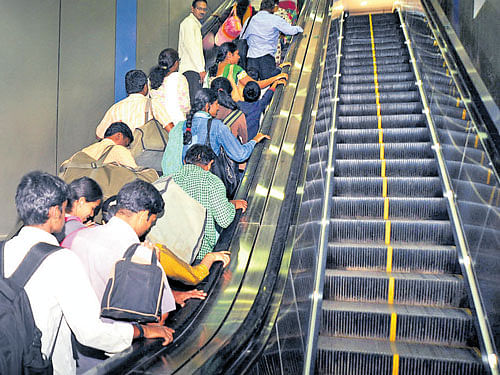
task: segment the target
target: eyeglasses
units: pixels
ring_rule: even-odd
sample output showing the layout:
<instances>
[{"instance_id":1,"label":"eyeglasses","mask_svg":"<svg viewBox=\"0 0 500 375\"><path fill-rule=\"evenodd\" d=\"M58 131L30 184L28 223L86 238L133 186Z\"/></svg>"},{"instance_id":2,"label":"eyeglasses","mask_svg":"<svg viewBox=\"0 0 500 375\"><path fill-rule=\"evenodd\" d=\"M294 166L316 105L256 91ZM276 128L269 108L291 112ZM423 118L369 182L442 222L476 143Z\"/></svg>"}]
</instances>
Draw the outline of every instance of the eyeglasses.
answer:
<instances>
[{"instance_id":1,"label":"eyeglasses","mask_svg":"<svg viewBox=\"0 0 500 375\"><path fill-rule=\"evenodd\" d=\"M197 10L201 11L205 11L205 12L209 9L207 8L202 8L196 7Z\"/></svg>"}]
</instances>

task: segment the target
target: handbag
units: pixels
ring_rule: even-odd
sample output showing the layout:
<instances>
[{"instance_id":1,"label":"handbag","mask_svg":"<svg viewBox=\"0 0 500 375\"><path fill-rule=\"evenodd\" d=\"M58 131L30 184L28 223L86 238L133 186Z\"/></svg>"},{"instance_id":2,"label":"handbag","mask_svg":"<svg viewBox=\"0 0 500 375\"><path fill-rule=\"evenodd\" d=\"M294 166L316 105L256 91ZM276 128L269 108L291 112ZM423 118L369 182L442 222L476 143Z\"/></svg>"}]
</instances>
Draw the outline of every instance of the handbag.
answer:
<instances>
[{"instance_id":1,"label":"handbag","mask_svg":"<svg viewBox=\"0 0 500 375\"><path fill-rule=\"evenodd\" d=\"M237 46L240 58L238 65L242 67L242 68L246 70L247 66L248 44L246 39L242 39L246 31L247 30L251 20L255 14L256 13L253 13L248 20L238 39L238 40L235 41L236 46Z\"/></svg>"},{"instance_id":2,"label":"handbag","mask_svg":"<svg viewBox=\"0 0 500 375\"><path fill-rule=\"evenodd\" d=\"M223 146L221 146L219 155L215 154L215 158L210 171L221 179L224 184L226 188L226 194L228 199L232 199L235 194L239 184L239 169L238 164L229 158L225 151ZM205 144L211 148L210 138L210 134L212 119L209 119L207 125L207 135L206 139Z\"/></svg>"},{"instance_id":3,"label":"handbag","mask_svg":"<svg viewBox=\"0 0 500 375\"><path fill-rule=\"evenodd\" d=\"M151 261L150 264L145 264L133 262L132 258L137 248L141 245L137 243L130 246L126 251L123 258L117 261L106 287L101 304L101 317L111 318L117 320L136 321L142 323L158 322L161 317L161 305L164 283L164 277L160 266L158 266L155 251L152 251Z\"/></svg>"},{"instance_id":4,"label":"handbag","mask_svg":"<svg viewBox=\"0 0 500 375\"><path fill-rule=\"evenodd\" d=\"M167 131L164 128L155 118L152 109L151 97L147 99L145 111L145 124L135 129L133 134L134 140L129 147L132 154L137 164L143 167L151 168L159 172L162 171L161 165L163 154L167 144L169 136ZM152 115L152 119L148 121L148 115L151 110Z\"/></svg>"},{"instance_id":5,"label":"handbag","mask_svg":"<svg viewBox=\"0 0 500 375\"><path fill-rule=\"evenodd\" d=\"M215 44L218 46L222 45L223 43L232 41L239 36L242 29L242 24L240 18L236 14L236 4L235 4L230 14L226 19L220 28L215 36Z\"/></svg>"},{"instance_id":6,"label":"handbag","mask_svg":"<svg viewBox=\"0 0 500 375\"><path fill-rule=\"evenodd\" d=\"M92 178L98 183L103 192L103 201L112 196L117 194L123 185L136 179L140 179L149 182L155 182L158 178L158 174L154 169L146 168L133 168L119 164L115 162L109 163L104 163L104 161L114 146L110 145L104 151L101 156L97 160L82 151L78 152L68 160L62 163L59 169L59 177L63 179L67 184L78 178L85 176Z\"/></svg>"},{"instance_id":7,"label":"handbag","mask_svg":"<svg viewBox=\"0 0 500 375\"><path fill-rule=\"evenodd\" d=\"M207 212L206 208L188 194L178 185L173 181L172 177L162 177L153 184L159 191L164 201L165 205L164 214L157 219L156 223L151 229L147 236L148 240L154 243L159 243L165 246L180 259L189 264L195 260L201 247L202 240L205 232L205 225L207 217Z\"/></svg>"}]
</instances>

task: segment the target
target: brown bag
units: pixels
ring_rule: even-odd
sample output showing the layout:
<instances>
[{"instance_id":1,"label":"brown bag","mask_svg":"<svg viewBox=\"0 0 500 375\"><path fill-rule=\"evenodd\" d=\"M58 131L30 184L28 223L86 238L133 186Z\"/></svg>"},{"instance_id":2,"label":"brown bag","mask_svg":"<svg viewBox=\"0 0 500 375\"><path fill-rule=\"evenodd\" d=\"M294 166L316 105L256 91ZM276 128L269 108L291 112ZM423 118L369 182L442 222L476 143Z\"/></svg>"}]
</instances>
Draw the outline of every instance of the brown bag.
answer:
<instances>
[{"instance_id":1,"label":"brown bag","mask_svg":"<svg viewBox=\"0 0 500 375\"><path fill-rule=\"evenodd\" d=\"M159 172L162 172L161 163L164 151L168 141L168 133L164 128L160 122L156 120L152 111L152 105L151 100L149 97L145 109L145 124L135 129L133 134L134 140L129 147L132 154L137 164L143 167L152 168ZM153 115L151 120L148 121L148 115L151 110L152 115Z\"/></svg>"},{"instance_id":2,"label":"brown bag","mask_svg":"<svg viewBox=\"0 0 500 375\"><path fill-rule=\"evenodd\" d=\"M130 167L121 165L115 162L109 163L103 163L114 145L109 145L97 160L82 151L78 152L60 166L59 171L59 177L63 179L67 184L78 178L86 176L95 180L99 185L103 192L103 200L117 194L123 185L136 179L140 179L152 183L158 179L158 174L154 169L146 168L139 168L135 169Z\"/></svg>"}]
</instances>

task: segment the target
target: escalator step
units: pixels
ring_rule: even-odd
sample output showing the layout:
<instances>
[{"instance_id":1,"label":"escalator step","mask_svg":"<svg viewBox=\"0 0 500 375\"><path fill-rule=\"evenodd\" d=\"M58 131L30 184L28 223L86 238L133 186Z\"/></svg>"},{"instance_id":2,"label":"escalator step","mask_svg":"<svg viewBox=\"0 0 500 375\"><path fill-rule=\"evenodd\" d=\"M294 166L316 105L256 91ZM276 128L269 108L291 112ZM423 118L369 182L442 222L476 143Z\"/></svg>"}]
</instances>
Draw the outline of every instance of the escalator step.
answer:
<instances>
[{"instance_id":1,"label":"escalator step","mask_svg":"<svg viewBox=\"0 0 500 375\"><path fill-rule=\"evenodd\" d=\"M387 197L443 197L442 186L439 177L421 177L417 178L411 177L391 177L387 179ZM384 179L381 177L336 177L334 183L334 190L333 194L336 196L374 196L381 197L383 193Z\"/></svg>"},{"instance_id":2,"label":"escalator step","mask_svg":"<svg viewBox=\"0 0 500 375\"><path fill-rule=\"evenodd\" d=\"M380 103L380 112L386 115L395 115L399 114L403 115L412 114L418 114L422 113L422 106L420 102L412 102L408 103ZM372 115L377 114L377 106L374 102L373 104L339 104L337 107L337 111L340 116L353 116Z\"/></svg>"},{"instance_id":3,"label":"escalator step","mask_svg":"<svg viewBox=\"0 0 500 375\"><path fill-rule=\"evenodd\" d=\"M414 143L389 143L383 145L383 155L385 159L401 159L405 158L410 159L418 159L416 158L428 159L434 156L429 142L416 142ZM335 155L337 160L342 159L379 159L381 155L382 145L373 143L371 144L352 144L339 143L336 147L336 151ZM327 149L321 152L321 156L328 155ZM313 153L313 150L311 150L311 157Z\"/></svg>"},{"instance_id":4,"label":"escalator step","mask_svg":"<svg viewBox=\"0 0 500 375\"><path fill-rule=\"evenodd\" d=\"M426 125L425 115L421 114L410 114L408 115L381 115L381 126L386 132L386 128L400 128L409 127L413 128L418 127L424 128ZM378 129L378 118L375 114L371 116L339 116L336 123L339 129ZM330 117L331 119L331 112Z\"/></svg>"},{"instance_id":5,"label":"escalator step","mask_svg":"<svg viewBox=\"0 0 500 375\"><path fill-rule=\"evenodd\" d=\"M392 143L425 142L429 142L430 138L429 131L425 128L410 128L406 129L388 128L389 129L382 129L383 143ZM337 143L380 143L380 136L381 132L377 129L341 129L337 131ZM400 115L402 120L409 118L404 115Z\"/></svg>"},{"instance_id":6,"label":"escalator step","mask_svg":"<svg viewBox=\"0 0 500 375\"><path fill-rule=\"evenodd\" d=\"M363 58L355 59L357 58L342 59L341 63L341 67L345 67L368 66L373 66L373 57L369 58ZM408 63L409 59L409 55L403 55L386 57L381 57L377 58L377 67L380 65L391 64L395 64Z\"/></svg>"},{"instance_id":7,"label":"escalator step","mask_svg":"<svg viewBox=\"0 0 500 375\"><path fill-rule=\"evenodd\" d=\"M332 197L332 201L331 216L337 218L358 218L384 218L386 208L390 220L398 219L421 220L448 220L446 198L418 198L414 197L396 198L391 198L373 197L369 198L363 197Z\"/></svg>"},{"instance_id":8,"label":"escalator step","mask_svg":"<svg viewBox=\"0 0 500 375\"><path fill-rule=\"evenodd\" d=\"M399 73L384 73L378 74L377 78L379 83L388 82L413 81L414 77L412 72L401 72ZM355 75L341 75L340 80L340 84L361 83L370 83L374 81L374 77L373 73L363 75L359 74Z\"/></svg>"},{"instance_id":9,"label":"escalator step","mask_svg":"<svg viewBox=\"0 0 500 375\"><path fill-rule=\"evenodd\" d=\"M342 302L325 300L322 305L322 335L349 336L384 339L389 340L392 334L395 341L407 341L427 343L445 343L449 345L464 345L473 331L471 311L463 309L420 306L377 304L373 303L367 304L355 302Z\"/></svg>"},{"instance_id":10,"label":"escalator step","mask_svg":"<svg viewBox=\"0 0 500 375\"><path fill-rule=\"evenodd\" d=\"M378 244L389 243L393 245L417 243L444 245L453 245L454 241L450 223L448 221L434 220L429 220L418 222L406 220L393 220L389 221L372 219L368 220L340 219L330 219L329 242L358 242Z\"/></svg>"},{"instance_id":11,"label":"escalator step","mask_svg":"<svg viewBox=\"0 0 500 375\"><path fill-rule=\"evenodd\" d=\"M478 164L486 164L488 161L485 152L480 149L470 147L466 147L455 145L442 144L442 149L444 157L447 160L462 161L467 163Z\"/></svg>"},{"instance_id":12,"label":"escalator step","mask_svg":"<svg viewBox=\"0 0 500 375\"><path fill-rule=\"evenodd\" d=\"M405 72L405 73L410 71L410 67L406 64L389 64L381 65L377 64L377 74L388 73L394 73ZM374 71L373 66L363 66L351 67L347 66L342 69L342 74L345 75L368 74L373 74Z\"/></svg>"},{"instance_id":13,"label":"escalator step","mask_svg":"<svg viewBox=\"0 0 500 375\"><path fill-rule=\"evenodd\" d=\"M379 160L340 160L335 160L335 176L346 176L359 177L366 176L375 177L382 176L385 168L385 176L389 177L430 176L437 176L438 173L436 160L432 159L409 159L403 160L399 159Z\"/></svg>"},{"instance_id":14,"label":"escalator step","mask_svg":"<svg viewBox=\"0 0 500 375\"><path fill-rule=\"evenodd\" d=\"M400 48L396 48L398 49L390 49L380 50L376 51L376 59L381 58L379 57L400 56L407 56L408 54L407 50ZM358 51L349 53L349 55L344 57L346 60L353 59L358 59L363 58L361 59L373 58L373 55L371 50L367 51Z\"/></svg>"},{"instance_id":15,"label":"escalator step","mask_svg":"<svg viewBox=\"0 0 500 375\"><path fill-rule=\"evenodd\" d=\"M418 91L409 91L407 92L383 92L379 94L379 102L382 103L413 102L420 101L420 97ZM353 104L372 103L376 103L376 97L375 92L367 92L369 93L352 94L344 93L340 93L339 97L340 99L340 104Z\"/></svg>"},{"instance_id":16,"label":"escalator step","mask_svg":"<svg viewBox=\"0 0 500 375\"><path fill-rule=\"evenodd\" d=\"M326 269L325 274L324 299L340 301L374 302L385 303L392 297L395 304L404 304L438 306L459 307L465 297L464 290L464 282L462 277L458 275L432 274L393 273L366 271L354 271L334 270Z\"/></svg>"},{"instance_id":17,"label":"escalator step","mask_svg":"<svg viewBox=\"0 0 500 375\"><path fill-rule=\"evenodd\" d=\"M400 81L398 82L385 82L379 83L379 88L378 86L379 93L385 92L404 91L416 90L416 86L414 81L410 81L404 82ZM375 86L373 82L369 82L367 83L359 83L343 84L340 88L341 93L375 93Z\"/></svg>"},{"instance_id":18,"label":"escalator step","mask_svg":"<svg viewBox=\"0 0 500 375\"><path fill-rule=\"evenodd\" d=\"M460 348L423 344L401 343L392 343L388 341L378 341L363 339L332 337L320 335L318 341L318 352L316 370L316 374L325 374L348 375L357 374L370 375L393 374L394 353L398 354L398 374L433 375L452 375L456 374L465 375L482 375L482 365L480 356L473 350L469 348Z\"/></svg>"},{"instance_id":19,"label":"escalator step","mask_svg":"<svg viewBox=\"0 0 500 375\"><path fill-rule=\"evenodd\" d=\"M394 272L413 272L436 273L452 273L458 271L457 255L455 246L425 246L420 244L417 246L404 245L392 246L392 261L389 265ZM360 244L330 243L328 248L327 263L327 268L334 269L361 269L386 271L388 266L387 262L390 250L387 245L379 246L368 244Z\"/></svg>"}]
</instances>

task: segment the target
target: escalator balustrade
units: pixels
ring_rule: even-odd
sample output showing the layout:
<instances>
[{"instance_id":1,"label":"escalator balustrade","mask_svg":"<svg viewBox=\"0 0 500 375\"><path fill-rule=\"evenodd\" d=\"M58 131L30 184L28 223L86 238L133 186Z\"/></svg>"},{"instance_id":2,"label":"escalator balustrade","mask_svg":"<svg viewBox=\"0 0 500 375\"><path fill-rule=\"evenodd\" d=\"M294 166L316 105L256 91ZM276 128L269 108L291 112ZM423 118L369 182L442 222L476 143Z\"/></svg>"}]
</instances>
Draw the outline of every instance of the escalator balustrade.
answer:
<instances>
[{"instance_id":1,"label":"escalator balustrade","mask_svg":"<svg viewBox=\"0 0 500 375\"><path fill-rule=\"evenodd\" d=\"M397 16L393 14L379 14L345 18L342 45L341 71L335 135L334 192L332 197L328 255L322 309L322 322L317 346L316 373L325 374L483 374L483 368L477 345L477 339L464 282L458 263L456 247L438 172L438 166L431 148L431 140L404 39ZM429 71L427 76L440 91L433 103L447 109L440 112L441 117L453 116L461 124L468 120L461 104L453 95L449 75ZM431 66L443 66L438 51L430 50L419 54ZM326 155L327 142L321 143L317 153ZM476 152L471 157L480 159L481 155ZM310 162L315 163L313 151Z\"/></svg>"}]
</instances>

